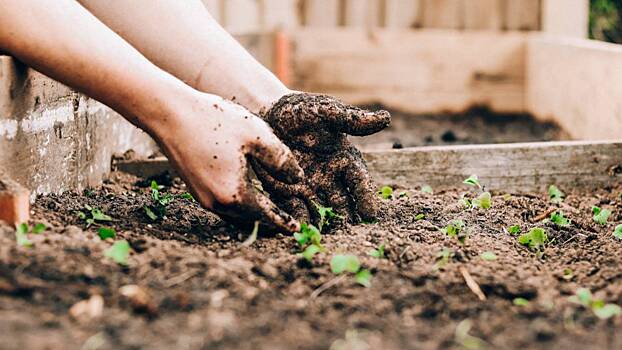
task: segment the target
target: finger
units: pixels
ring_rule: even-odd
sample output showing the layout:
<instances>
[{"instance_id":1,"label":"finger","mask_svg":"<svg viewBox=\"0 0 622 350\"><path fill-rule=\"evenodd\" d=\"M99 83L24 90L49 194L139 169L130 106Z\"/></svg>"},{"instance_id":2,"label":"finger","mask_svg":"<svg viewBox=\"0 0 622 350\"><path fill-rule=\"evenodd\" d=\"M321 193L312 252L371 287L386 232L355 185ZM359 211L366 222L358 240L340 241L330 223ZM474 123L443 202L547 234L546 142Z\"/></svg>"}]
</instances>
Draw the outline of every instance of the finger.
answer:
<instances>
[{"instance_id":1,"label":"finger","mask_svg":"<svg viewBox=\"0 0 622 350\"><path fill-rule=\"evenodd\" d=\"M284 233L292 233L300 231L300 222L283 210L278 207L266 196L258 191L255 191L255 208L259 210L258 214L260 214L261 220L262 223L271 228Z\"/></svg>"},{"instance_id":2,"label":"finger","mask_svg":"<svg viewBox=\"0 0 622 350\"><path fill-rule=\"evenodd\" d=\"M375 192L376 187L368 171L364 161L361 157L350 156L350 161L344 172L344 182L349 185L348 189L354 205L354 209L363 220L370 221L376 219L378 213L379 199Z\"/></svg>"},{"instance_id":3,"label":"finger","mask_svg":"<svg viewBox=\"0 0 622 350\"><path fill-rule=\"evenodd\" d=\"M279 200L275 200L278 206L291 215L296 219L301 222L305 222L309 223L310 217L309 210L306 203L302 199L295 197L291 197L293 198Z\"/></svg>"},{"instance_id":4,"label":"finger","mask_svg":"<svg viewBox=\"0 0 622 350\"><path fill-rule=\"evenodd\" d=\"M364 136L373 134L378 132L389 126L391 119L389 112L383 110L375 111L370 111L351 106L346 106L341 112L336 120L336 127L341 131L350 135L359 136Z\"/></svg>"},{"instance_id":5,"label":"finger","mask_svg":"<svg viewBox=\"0 0 622 350\"><path fill-rule=\"evenodd\" d=\"M298 163L294 155L288 147L284 144L271 132L267 132L262 135L257 137L248 149L248 153L257 161L276 179L291 184L300 182L304 177L304 172Z\"/></svg>"}]
</instances>

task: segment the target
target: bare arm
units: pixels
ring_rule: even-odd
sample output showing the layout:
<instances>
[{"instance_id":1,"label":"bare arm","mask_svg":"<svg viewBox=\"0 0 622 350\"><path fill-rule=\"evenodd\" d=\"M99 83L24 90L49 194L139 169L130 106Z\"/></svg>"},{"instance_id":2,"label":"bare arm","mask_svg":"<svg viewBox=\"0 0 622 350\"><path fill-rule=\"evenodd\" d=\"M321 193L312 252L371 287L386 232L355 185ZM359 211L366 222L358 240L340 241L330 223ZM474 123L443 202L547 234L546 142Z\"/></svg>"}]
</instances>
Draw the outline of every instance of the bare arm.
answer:
<instances>
[{"instance_id":1,"label":"bare arm","mask_svg":"<svg viewBox=\"0 0 622 350\"><path fill-rule=\"evenodd\" d=\"M284 95L290 92L276 77L258 62L218 24L208 12L200 0L135 0L131 1L115 0L78 0L97 17L133 45L154 63L198 90L219 95L229 99L235 96L236 101L254 113L270 105Z\"/></svg>"},{"instance_id":2,"label":"bare arm","mask_svg":"<svg viewBox=\"0 0 622 350\"><path fill-rule=\"evenodd\" d=\"M251 157L288 182L297 181L303 174L288 148L279 141L264 122L242 107L224 100L218 96L198 92L173 76L158 68L74 0L0 0L0 51L8 52L34 68L103 102L152 135L169 157L199 201L204 205L230 218L251 221L258 220L284 231L296 231L299 224L280 211L265 196L254 189L248 178L247 157Z\"/></svg>"}]
</instances>

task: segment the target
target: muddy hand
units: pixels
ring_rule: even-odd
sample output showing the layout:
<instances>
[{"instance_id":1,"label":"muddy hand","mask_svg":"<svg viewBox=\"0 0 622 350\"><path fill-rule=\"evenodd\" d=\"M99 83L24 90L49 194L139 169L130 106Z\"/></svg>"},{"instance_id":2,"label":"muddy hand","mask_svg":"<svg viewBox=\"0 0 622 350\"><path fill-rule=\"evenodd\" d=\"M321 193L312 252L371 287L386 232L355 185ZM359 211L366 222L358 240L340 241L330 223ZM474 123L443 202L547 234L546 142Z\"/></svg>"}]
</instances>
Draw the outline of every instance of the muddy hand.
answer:
<instances>
[{"instance_id":1,"label":"muddy hand","mask_svg":"<svg viewBox=\"0 0 622 350\"><path fill-rule=\"evenodd\" d=\"M376 217L378 206L375 185L371 179L361 153L347 140L347 135L365 136L378 132L390 124L390 114L385 111L372 112L348 105L330 96L301 93L293 93L283 97L261 116L274 130L276 135L291 148L307 177L305 182L297 185L288 185L272 177L266 170L258 169L257 173L273 200L283 208L302 220L311 217L312 221L317 221L313 202L332 207L337 212L355 222L360 219L371 220Z\"/></svg>"},{"instance_id":2,"label":"muddy hand","mask_svg":"<svg viewBox=\"0 0 622 350\"><path fill-rule=\"evenodd\" d=\"M265 172L285 183L291 184L300 181L304 175L293 154L273 133L267 124L244 108L215 96L206 94L198 94L197 98L189 105L179 123L175 127L155 136L197 200L206 207L213 210L230 223L246 228L251 227L255 221L259 221L265 226L284 233L299 231L299 223L284 211L280 209L267 197L253 186L249 178L249 159L261 165Z\"/></svg>"}]
</instances>

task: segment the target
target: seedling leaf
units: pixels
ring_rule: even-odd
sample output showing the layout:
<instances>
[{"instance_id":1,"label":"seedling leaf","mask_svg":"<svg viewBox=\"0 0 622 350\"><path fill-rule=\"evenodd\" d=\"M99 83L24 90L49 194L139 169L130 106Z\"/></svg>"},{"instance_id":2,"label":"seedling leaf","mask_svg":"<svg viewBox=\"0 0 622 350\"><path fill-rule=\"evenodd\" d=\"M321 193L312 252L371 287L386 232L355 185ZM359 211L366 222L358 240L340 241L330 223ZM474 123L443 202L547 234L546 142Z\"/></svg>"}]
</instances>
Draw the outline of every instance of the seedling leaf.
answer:
<instances>
[{"instance_id":1,"label":"seedling leaf","mask_svg":"<svg viewBox=\"0 0 622 350\"><path fill-rule=\"evenodd\" d=\"M431 186L429 185L423 185L421 188L421 192L431 194L433 194L433 190Z\"/></svg>"},{"instance_id":2,"label":"seedling leaf","mask_svg":"<svg viewBox=\"0 0 622 350\"><path fill-rule=\"evenodd\" d=\"M246 247L250 246L256 241L258 233L259 227L259 221L255 221L254 224L253 230L252 231L248 238L242 243L242 246L246 246Z\"/></svg>"},{"instance_id":3,"label":"seedling leaf","mask_svg":"<svg viewBox=\"0 0 622 350\"><path fill-rule=\"evenodd\" d=\"M437 253L436 258L437 260L435 264L435 268L440 269L441 269L446 265L449 263L450 259L454 254L451 250L447 248L443 248L440 252Z\"/></svg>"},{"instance_id":4,"label":"seedling leaf","mask_svg":"<svg viewBox=\"0 0 622 350\"><path fill-rule=\"evenodd\" d=\"M192 202L196 202L196 201L192 195L192 194L186 192L182 194L181 193L180 198L188 200Z\"/></svg>"},{"instance_id":5,"label":"seedling leaf","mask_svg":"<svg viewBox=\"0 0 622 350\"><path fill-rule=\"evenodd\" d=\"M549 196L549 200L553 203L559 203L563 202L565 195L558 187L554 185L550 185L548 191Z\"/></svg>"},{"instance_id":6,"label":"seedling leaf","mask_svg":"<svg viewBox=\"0 0 622 350\"><path fill-rule=\"evenodd\" d=\"M533 228L528 232L518 237L518 241L520 244L528 246L530 249L539 251L541 247L542 247L548 242L548 238L547 234L545 230L541 228Z\"/></svg>"},{"instance_id":7,"label":"seedling leaf","mask_svg":"<svg viewBox=\"0 0 622 350\"><path fill-rule=\"evenodd\" d=\"M93 220L98 221L112 221L112 218L109 216L103 213L100 209L96 208L93 208L91 211L92 216Z\"/></svg>"},{"instance_id":8,"label":"seedling leaf","mask_svg":"<svg viewBox=\"0 0 622 350\"><path fill-rule=\"evenodd\" d=\"M20 223L16 228L16 233L18 233L24 235L28 233L30 229L28 224L26 223Z\"/></svg>"},{"instance_id":9,"label":"seedling leaf","mask_svg":"<svg viewBox=\"0 0 622 350\"><path fill-rule=\"evenodd\" d=\"M315 226L310 224L302 223L301 226L301 231L298 233L294 233L294 237L298 243L301 247L301 248L308 244L313 244L317 245L321 248L321 235L319 230Z\"/></svg>"},{"instance_id":10,"label":"seedling leaf","mask_svg":"<svg viewBox=\"0 0 622 350\"><path fill-rule=\"evenodd\" d=\"M468 236L467 232L464 231L465 223L461 220L453 220L444 228L440 231L444 233L450 237L456 237L461 244L465 243Z\"/></svg>"},{"instance_id":11,"label":"seedling leaf","mask_svg":"<svg viewBox=\"0 0 622 350\"><path fill-rule=\"evenodd\" d=\"M330 263L332 272L337 275L338 275L344 272L348 272L355 273L359 271L360 265L359 259L353 255L334 255Z\"/></svg>"},{"instance_id":12,"label":"seedling leaf","mask_svg":"<svg viewBox=\"0 0 622 350\"><path fill-rule=\"evenodd\" d=\"M552 213L549 220L553 223L558 226L566 226L570 225L570 220L565 217L563 213L564 212L558 211Z\"/></svg>"},{"instance_id":13,"label":"seedling leaf","mask_svg":"<svg viewBox=\"0 0 622 350\"><path fill-rule=\"evenodd\" d=\"M34 244L28 239L27 234L30 229L27 223L23 223L16 226L15 234L16 240L17 245L20 246L26 247L30 247Z\"/></svg>"},{"instance_id":14,"label":"seedling leaf","mask_svg":"<svg viewBox=\"0 0 622 350\"><path fill-rule=\"evenodd\" d=\"M471 176L464 180L463 183L470 186L475 186L481 189L482 187L477 176L478 175L471 175Z\"/></svg>"},{"instance_id":15,"label":"seedling leaf","mask_svg":"<svg viewBox=\"0 0 622 350\"><path fill-rule=\"evenodd\" d=\"M307 261L311 262L314 256L322 250L318 245L313 244L308 246L307 246L303 252L301 254Z\"/></svg>"},{"instance_id":16,"label":"seedling leaf","mask_svg":"<svg viewBox=\"0 0 622 350\"><path fill-rule=\"evenodd\" d=\"M371 281L372 275L370 271L366 269L362 269L355 274L355 279L357 283L367 288L371 287Z\"/></svg>"},{"instance_id":17,"label":"seedling leaf","mask_svg":"<svg viewBox=\"0 0 622 350\"><path fill-rule=\"evenodd\" d=\"M567 268L563 270L563 274L562 278L565 280L569 281L570 280L574 277L573 271L569 268Z\"/></svg>"},{"instance_id":18,"label":"seedling leaf","mask_svg":"<svg viewBox=\"0 0 622 350\"><path fill-rule=\"evenodd\" d=\"M384 259L385 257L385 244L380 244L378 248L377 249L373 249L368 252L368 255L372 257L380 259Z\"/></svg>"},{"instance_id":19,"label":"seedling leaf","mask_svg":"<svg viewBox=\"0 0 622 350\"><path fill-rule=\"evenodd\" d=\"M619 306L615 304L606 304L601 307L593 308L593 311L596 316L601 319L608 319L612 317L622 315L622 308Z\"/></svg>"},{"instance_id":20,"label":"seedling leaf","mask_svg":"<svg viewBox=\"0 0 622 350\"><path fill-rule=\"evenodd\" d=\"M337 218L343 218L343 216L336 214L331 207L324 207L319 204L315 202L312 203L315 205L319 215L320 215L320 221L318 225L318 228L320 232L321 232L324 226L325 225L329 225L332 219Z\"/></svg>"},{"instance_id":21,"label":"seedling leaf","mask_svg":"<svg viewBox=\"0 0 622 350\"><path fill-rule=\"evenodd\" d=\"M113 260L118 264L122 265L126 265L128 264L127 260L129 256L129 252L130 248L129 243L125 240L121 240L115 242L110 248L105 251L104 255L109 258Z\"/></svg>"},{"instance_id":22,"label":"seedling leaf","mask_svg":"<svg viewBox=\"0 0 622 350\"><path fill-rule=\"evenodd\" d=\"M389 186L384 186L380 189L379 194L381 197L382 198L386 200L387 199L392 199L393 197L393 188Z\"/></svg>"},{"instance_id":23,"label":"seedling leaf","mask_svg":"<svg viewBox=\"0 0 622 350\"><path fill-rule=\"evenodd\" d=\"M529 305L529 300L526 299L521 297L518 297L513 299L513 304L517 306L525 306Z\"/></svg>"},{"instance_id":24,"label":"seedling leaf","mask_svg":"<svg viewBox=\"0 0 622 350\"><path fill-rule=\"evenodd\" d=\"M493 252L487 251L485 252L484 252L480 255L483 260L489 261L493 261L497 259L497 256Z\"/></svg>"},{"instance_id":25,"label":"seedling leaf","mask_svg":"<svg viewBox=\"0 0 622 350\"><path fill-rule=\"evenodd\" d=\"M158 217L149 207L145 205L143 208L146 214L152 221L156 221L158 218Z\"/></svg>"},{"instance_id":26,"label":"seedling leaf","mask_svg":"<svg viewBox=\"0 0 622 350\"><path fill-rule=\"evenodd\" d=\"M425 214L421 213L417 214L415 217L415 221L419 221L425 219Z\"/></svg>"},{"instance_id":27,"label":"seedling leaf","mask_svg":"<svg viewBox=\"0 0 622 350\"><path fill-rule=\"evenodd\" d=\"M507 229L509 233L513 235L520 234L521 230L520 226L518 225L514 225L512 226L511 226Z\"/></svg>"},{"instance_id":28,"label":"seedling leaf","mask_svg":"<svg viewBox=\"0 0 622 350\"><path fill-rule=\"evenodd\" d=\"M592 207L593 216L593 220L597 223L601 225L606 225L609 215L610 217L611 211L606 209L602 209L596 206Z\"/></svg>"},{"instance_id":29,"label":"seedling leaf","mask_svg":"<svg viewBox=\"0 0 622 350\"><path fill-rule=\"evenodd\" d=\"M116 231L112 228L102 227L98 229L98 234L100 238L100 239L104 240L108 238L115 238L116 236Z\"/></svg>"},{"instance_id":30,"label":"seedling leaf","mask_svg":"<svg viewBox=\"0 0 622 350\"><path fill-rule=\"evenodd\" d=\"M607 319L616 316L622 315L622 308L615 304L607 304L602 300L598 299L594 299L592 294L589 289L581 288L576 291L575 295L568 297L569 301L583 306L592 310L592 311L598 318L603 319Z\"/></svg>"},{"instance_id":31,"label":"seedling leaf","mask_svg":"<svg viewBox=\"0 0 622 350\"><path fill-rule=\"evenodd\" d=\"M32 232L32 233L37 234L39 234L47 230L47 225L43 223L38 223L33 227Z\"/></svg>"},{"instance_id":32,"label":"seedling leaf","mask_svg":"<svg viewBox=\"0 0 622 350\"><path fill-rule=\"evenodd\" d=\"M613 236L617 238L622 240L622 224L618 225L617 225L614 230Z\"/></svg>"},{"instance_id":33,"label":"seedling leaf","mask_svg":"<svg viewBox=\"0 0 622 350\"><path fill-rule=\"evenodd\" d=\"M488 192L482 192L477 198L472 200L472 205L475 207L483 209L487 209L491 208L492 204L491 199L491 194Z\"/></svg>"}]
</instances>

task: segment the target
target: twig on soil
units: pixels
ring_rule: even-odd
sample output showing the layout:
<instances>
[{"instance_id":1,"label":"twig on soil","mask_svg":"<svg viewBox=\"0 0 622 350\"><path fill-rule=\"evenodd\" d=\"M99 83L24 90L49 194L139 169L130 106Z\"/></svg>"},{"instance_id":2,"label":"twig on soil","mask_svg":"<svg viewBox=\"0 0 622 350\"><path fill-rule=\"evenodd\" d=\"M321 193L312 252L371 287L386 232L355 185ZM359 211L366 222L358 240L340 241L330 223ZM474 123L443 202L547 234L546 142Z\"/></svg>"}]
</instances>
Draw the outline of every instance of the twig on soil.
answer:
<instances>
[{"instance_id":1,"label":"twig on soil","mask_svg":"<svg viewBox=\"0 0 622 350\"><path fill-rule=\"evenodd\" d=\"M399 259L403 259L402 258L411 248L411 246L406 246L408 247L404 248L402 252L400 253L399 258Z\"/></svg>"},{"instance_id":2,"label":"twig on soil","mask_svg":"<svg viewBox=\"0 0 622 350\"><path fill-rule=\"evenodd\" d=\"M321 285L321 286L314 290L310 296L310 299L314 299L318 297L320 294L338 284L342 282L347 276L346 274L342 274L342 275L336 277Z\"/></svg>"},{"instance_id":3,"label":"twig on soil","mask_svg":"<svg viewBox=\"0 0 622 350\"><path fill-rule=\"evenodd\" d=\"M576 234L572 236L568 239L561 244L564 245L579 236L583 237L587 237L586 235L579 233Z\"/></svg>"},{"instance_id":4,"label":"twig on soil","mask_svg":"<svg viewBox=\"0 0 622 350\"><path fill-rule=\"evenodd\" d=\"M481 301L485 301L486 300L486 296L485 295L482 291L477 283L470 274L467 269L463 267L459 267L459 269L461 273L464 278L466 283L469 288Z\"/></svg>"},{"instance_id":5,"label":"twig on soil","mask_svg":"<svg viewBox=\"0 0 622 350\"><path fill-rule=\"evenodd\" d=\"M181 283L193 277L199 273L199 270L191 270L171 278L165 281L164 282L163 284L165 288L169 288Z\"/></svg>"},{"instance_id":6,"label":"twig on soil","mask_svg":"<svg viewBox=\"0 0 622 350\"><path fill-rule=\"evenodd\" d=\"M543 220L547 218L554 212L558 210L557 208L552 208L554 209L550 209L541 214L537 216L532 219L532 222L538 222Z\"/></svg>"}]
</instances>

